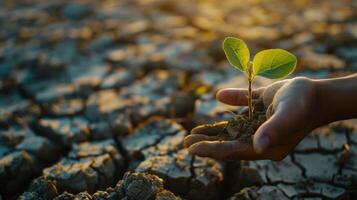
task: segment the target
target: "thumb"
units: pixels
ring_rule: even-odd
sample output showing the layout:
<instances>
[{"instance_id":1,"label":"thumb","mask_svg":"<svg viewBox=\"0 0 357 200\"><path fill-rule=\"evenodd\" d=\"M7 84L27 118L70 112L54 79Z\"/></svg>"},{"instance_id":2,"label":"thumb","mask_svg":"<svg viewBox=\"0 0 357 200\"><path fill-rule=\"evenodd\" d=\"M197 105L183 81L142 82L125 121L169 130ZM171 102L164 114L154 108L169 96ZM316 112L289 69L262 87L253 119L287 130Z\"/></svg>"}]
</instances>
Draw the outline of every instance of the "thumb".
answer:
<instances>
[{"instance_id":1,"label":"thumb","mask_svg":"<svg viewBox=\"0 0 357 200\"><path fill-rule=\"evenodd\" d=\"M292 141L296 140L296 136L293 134L298 132L299 126L298 128L298 123L300 118L299 114L287 105L282 102L276 109L273 115L264 123L260 126L254 135L253 142L253 147L256 152L261 154L266 153L268 149L277 145L281 145L289 143Z\"/></svg>"}]
</instances>

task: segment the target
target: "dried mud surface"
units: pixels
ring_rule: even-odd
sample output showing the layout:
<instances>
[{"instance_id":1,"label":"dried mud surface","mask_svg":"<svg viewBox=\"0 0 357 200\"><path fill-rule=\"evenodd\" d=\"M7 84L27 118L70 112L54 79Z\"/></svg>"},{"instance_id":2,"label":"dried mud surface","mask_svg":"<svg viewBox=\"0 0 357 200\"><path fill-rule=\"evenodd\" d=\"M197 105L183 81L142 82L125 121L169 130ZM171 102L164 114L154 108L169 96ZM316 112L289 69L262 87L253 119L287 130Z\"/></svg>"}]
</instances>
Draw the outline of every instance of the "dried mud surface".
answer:
<instances>
[{"instance_id":1,"label":"dried mud surface","mask_svg":"<svg viewBox=\"0 0 357 200\"><path fill-rule=\"evenodd\" d=\"M285 48L298 56L299 65L295 74L318 78L336 77L357 72L357 5L355 1L285 1L279 0L261 1L209 0L205 1L141 0L99 1L85 0L17 1L0 0L0 199L156 199L160 200L185 199L357 199L357 120L338 122L315 130L302 141L291 154L281 161L221 161L191 156L183 147L182 140L192 128L198 125L232 119L232 115L226 109L241 113L243 108L231 108L218 103L214 96L216 89L227 87L245 87L247 83L243 74L230 67L221 49L221 42L227 34L240 37L247 41L253 53L266 48ZM254 88L270 84L269 80L256 78Z\"/></svg>"}]
</instances>

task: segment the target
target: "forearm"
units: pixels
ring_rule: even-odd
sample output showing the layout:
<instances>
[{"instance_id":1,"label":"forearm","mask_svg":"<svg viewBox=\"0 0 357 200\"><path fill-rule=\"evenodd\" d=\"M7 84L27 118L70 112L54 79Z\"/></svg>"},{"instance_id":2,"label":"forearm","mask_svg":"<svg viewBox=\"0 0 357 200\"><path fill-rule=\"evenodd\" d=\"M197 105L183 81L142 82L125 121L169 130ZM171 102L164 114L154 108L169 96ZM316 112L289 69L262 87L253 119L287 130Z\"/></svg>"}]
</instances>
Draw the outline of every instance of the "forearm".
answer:
<instances>
[{"instance_id":1,"label":"forearm","mask_svg":"<svg viewBox=\"0 0 357 200\"><path fill-rule=\"evenodd\" d=\"M333 79L329 79L315 80L316 89L317 95L316 101L318 116L319 119L317 123L318 126L326 124L335 121L353 118L357 118L357 74L353 74L345 77Z\"/></svg>"}]
</instances>

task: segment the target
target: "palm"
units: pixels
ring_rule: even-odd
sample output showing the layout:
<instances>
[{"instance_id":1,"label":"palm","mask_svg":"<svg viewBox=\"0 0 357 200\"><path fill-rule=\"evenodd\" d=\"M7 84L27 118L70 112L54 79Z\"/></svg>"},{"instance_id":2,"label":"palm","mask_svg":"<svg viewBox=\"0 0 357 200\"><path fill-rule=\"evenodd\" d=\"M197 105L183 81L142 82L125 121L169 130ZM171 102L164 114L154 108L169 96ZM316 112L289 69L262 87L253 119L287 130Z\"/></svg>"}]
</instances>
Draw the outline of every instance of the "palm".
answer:
<instances>
[{"instance_id":1,"label":"palm","mask_svg":"<svg viewBox=\"0 0 357 200\"><path fill-rule=\"evenodd\" d=\"M258 89L254 93L253 97L257 98L259 97L263 98L264 103L268 108L267 114L268 120L258 128L253 140L253 145L236 140L232 141L218 141L216 137L210 136L217 134L218 129L199 127L192 130L191 134L185 138L185 146L189 147L189 151L196 155L213 157L219 159L244 159L248 160L265 159L279 160L285 157L301 140L314 126L314 113L313 111L315 99L313 99L315 91L310 80L299 78L278 82L267 87ZM236 105L243 106L247 105L246 90L238 89L226 89L219 92L217 95L218 100L231 105ZM264 138L268 138L269 142L269 148L261 148L261 143L264 143Z\"/></svg>"}]
</instances>

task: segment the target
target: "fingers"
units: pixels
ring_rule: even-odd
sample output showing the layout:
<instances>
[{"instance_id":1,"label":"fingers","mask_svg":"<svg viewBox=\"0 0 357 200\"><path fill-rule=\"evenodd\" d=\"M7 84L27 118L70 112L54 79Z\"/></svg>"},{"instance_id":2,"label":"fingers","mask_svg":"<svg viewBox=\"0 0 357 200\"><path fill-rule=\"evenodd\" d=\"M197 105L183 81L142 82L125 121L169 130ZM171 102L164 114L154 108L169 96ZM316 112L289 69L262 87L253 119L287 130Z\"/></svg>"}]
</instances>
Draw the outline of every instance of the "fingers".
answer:
<instances>
[{"instance_id":1,"label":"fingers","mask_svg":"<svg viewBox=\"0 0 357 200\"><path fill-rule=\"evenodd\" d=\"M216 98L223 103L235 106L247 106L248 104L248 98L247 100L248 93L247 89L235 88L226 88L228 89L223 89L218 91L216 95ZM265 88L259 88L261 89L253 90L253 99L255 98L259 98L260 95L264 89Z\"/></svg>"},{"instance_id":2,"label":"fingers","mask_svg":"<svg viewBox=\"0 0 357 200\"><path fill-rule=\"evenodd\" d=\"M217 159L229 159L227 160L236 159L248 159L250 160L263 159L263 156L261 155L256 154L251 144L245 142L237 141L239 140L234 140L232 141L201 141L196 143L192 145L188 148L188 151L192 154L203 157L209 157Z\"/></svg>"},{"instance_id":3,"label":"fingers","mask_svg":"<svg viewBox=\"0 0 357 200\"><path fill-rule=\"evenodd\" d=\"M218 137L214 136L209 136L201 134L192 134L194 135L189 135L184 138L184 147L187 148L191 146L192 144L202 141L211 141L218 140Z\"/></svg>"},{"instance_id":4,"label":"fingers","mask_svg":"<svg viewBox=\"0 0 357 200\"><path fill-rule=\"evenodd\" d=\"M258 154L253 148L252 144L237 140L229 141L217 141L216 138L198 134L194 135L187 136L187 140L192 140L190 141L185 141L185 145L188 150L190 154L199 156L204 157L210 157L215 159L232 160L254 160L267 159L279 161L286 157L290 151L296 144L291 144L283 145L271 148L262 154Z\"/></svg>"},{"instance_id":5,"label":"fingers","mask_svg":"<svg viewBox=\"0 0 357 200\"><path fill-rule=\"evenodd\" d=\"M223 130L226 126L228 122L226 121L221 121L223 122L219 122L212 124L207 124L198 126L191 130L191 134L202 134L210 136L215 136Z\"/></svg>"},{"instance_id":6,"label":"fingers","mask_svg":"<svg viewBox=\"0 0 357 200\"><path fill-rule=\"evenodd\" d=\"M211 157L217 159L251 159L249 160L261 159L262 156L255 153L252 145L247 143L236 140L232 141L219 141L217 135L219 133L225 128L228 122L224 121L213 124L202 125L195 128L191 131L191 135L186 136L184 140L184 146L188 149L190 153L198 156L207 157Z\"/></svg>"},{"instance_id":7,"label":"fingers","mask_svg":"<svg viewBox=\"0 0 357 200\"><path fill-rule=\"evenodd\" d=\"M201 126L194 129L193 134L189 135L184 138L184 146L189 149L190 154L205 157L211 157L216 159L233 160L237 159L246 160L253 160L264 159L279 160L283 159L287 154L291 148L295 146L296 144L291 145L291 144L278 145L271 148L269 148L262 153L257 153L252 144L244 141L235 140L231 141L220 141L217 135L217 131L214 135L210 133L211 136L199 133L207 133L207 126Z\"/></svg>"}]
</instances>

